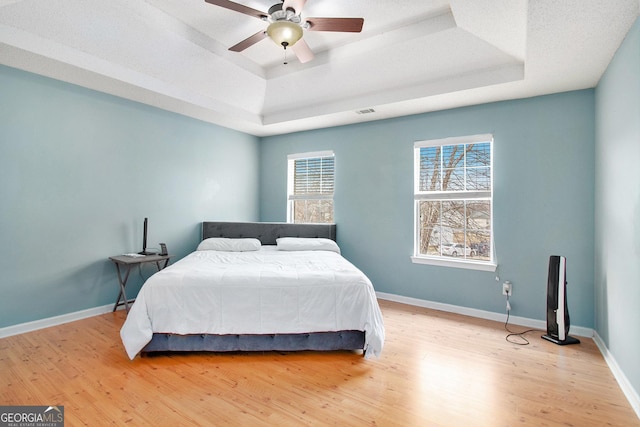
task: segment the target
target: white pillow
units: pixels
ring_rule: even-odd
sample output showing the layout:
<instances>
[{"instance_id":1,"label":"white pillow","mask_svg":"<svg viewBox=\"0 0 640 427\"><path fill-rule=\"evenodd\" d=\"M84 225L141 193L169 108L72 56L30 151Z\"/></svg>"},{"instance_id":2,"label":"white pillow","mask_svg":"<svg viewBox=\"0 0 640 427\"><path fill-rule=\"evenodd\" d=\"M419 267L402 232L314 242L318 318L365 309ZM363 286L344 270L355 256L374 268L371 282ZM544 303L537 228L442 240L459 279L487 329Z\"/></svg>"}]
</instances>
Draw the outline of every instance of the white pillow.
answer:
<instances>
[{"instance_id":1,"label":"white pillow","mask_svg":"<svg viewBox=\"0 0 640 427\"><path fill-rule=\"evenodd\" d=\"M198 251L207 250L236 252L251 251L256 251L260 249L261 245L260 239L252 238L238 238L234 239L230 238L209 238L202 241L197 248Z\"/></svg>"},{"instance_id":2,"label":"white pillow","mask_svg":"<svg viewBox=\"0 0 640 427\"><path fill-rule=\"evenodd\" d=\"M287 237L276 239L277 246L278 250L287 251L312 251L317 250L328 251L332 251L340 254L340 249L335 241L325 238L309 238Z\"/></svg>"}]
</instances>

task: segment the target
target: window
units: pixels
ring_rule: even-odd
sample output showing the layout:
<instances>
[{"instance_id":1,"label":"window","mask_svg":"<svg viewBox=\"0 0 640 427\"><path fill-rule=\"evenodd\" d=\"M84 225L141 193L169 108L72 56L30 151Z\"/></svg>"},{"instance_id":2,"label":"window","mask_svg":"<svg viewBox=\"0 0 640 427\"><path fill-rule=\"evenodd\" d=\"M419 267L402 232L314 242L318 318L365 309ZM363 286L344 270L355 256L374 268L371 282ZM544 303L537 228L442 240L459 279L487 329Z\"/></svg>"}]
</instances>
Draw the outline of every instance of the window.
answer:
<instances>
[{"instance_id":1,"label":"window","mask_svg":"<svg viewBox=\"0 0 640 427\"><path fill-rule=\"evenodd\" d=\"M288 198L287 221L297 223L334 223L334 217L333 197L334 191L335 157L333 151L295 154L288 156Z\"/></svg>"},{"instance_id":2,"label":"window","mask_svg":"<svg viewBox=\"0 0 640 427\"><path fill-rule=\"evenodd\" d=\"M493 138L491 134L416 142L414 146L414 168L415 182L414 197L415 211L414 262L471 268L494 271L492 212L492 152Z\"/></svg>"}]
</instances>

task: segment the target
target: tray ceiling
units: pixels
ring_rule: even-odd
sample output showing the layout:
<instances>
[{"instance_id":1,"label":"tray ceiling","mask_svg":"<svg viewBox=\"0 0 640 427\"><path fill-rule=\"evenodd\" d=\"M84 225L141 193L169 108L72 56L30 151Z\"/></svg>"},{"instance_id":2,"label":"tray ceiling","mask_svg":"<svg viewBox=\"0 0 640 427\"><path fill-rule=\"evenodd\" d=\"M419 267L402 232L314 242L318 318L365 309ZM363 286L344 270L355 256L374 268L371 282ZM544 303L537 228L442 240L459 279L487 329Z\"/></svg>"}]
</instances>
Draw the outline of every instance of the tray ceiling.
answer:
<instances>
[{"instance_id":1,"label":"tray ceiling","mask_svg":"<svg viewBox=\"0 0 640 427\"><path fill-rule=\"evenodd\" d=\"M639 13L639 0L432 0L408 1L354 0L307 0L302 17L363 17L365 21L362 33L333 33L305 31L304 39L315 53L315 60L301 65L290 52L284 65L284 50L267 38L240 53L227 51L229 47L266 27L266 22L197 0L0 0L0 63L101 91L259 136L361 122L456 107L594 87ZM266 12L276 0L236 0L241 4ZM375 111L367 115L357 112L370 109Z\"/></svg>"}]
</instances>

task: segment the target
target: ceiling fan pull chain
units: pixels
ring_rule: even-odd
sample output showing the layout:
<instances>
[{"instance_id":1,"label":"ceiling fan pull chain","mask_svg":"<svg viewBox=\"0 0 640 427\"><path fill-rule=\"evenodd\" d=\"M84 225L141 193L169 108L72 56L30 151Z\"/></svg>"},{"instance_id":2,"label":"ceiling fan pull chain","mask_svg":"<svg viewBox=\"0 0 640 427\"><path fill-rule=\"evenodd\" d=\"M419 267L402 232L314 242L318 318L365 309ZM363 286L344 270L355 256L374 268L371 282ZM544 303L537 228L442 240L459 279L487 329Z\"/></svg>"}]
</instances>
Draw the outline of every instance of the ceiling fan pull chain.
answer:
<instances>
[{"instance_id":1,"label":"ceiling fan pull chain","mask_svg":"<svg viewBox=\"0 0 640 427\"><path fill-rule=\"evenodd\" d=\"M284 60L283 64L286 65L288 64L287 59L287 53L286 44L284 47Z\"/></svg>"}]
</instances>

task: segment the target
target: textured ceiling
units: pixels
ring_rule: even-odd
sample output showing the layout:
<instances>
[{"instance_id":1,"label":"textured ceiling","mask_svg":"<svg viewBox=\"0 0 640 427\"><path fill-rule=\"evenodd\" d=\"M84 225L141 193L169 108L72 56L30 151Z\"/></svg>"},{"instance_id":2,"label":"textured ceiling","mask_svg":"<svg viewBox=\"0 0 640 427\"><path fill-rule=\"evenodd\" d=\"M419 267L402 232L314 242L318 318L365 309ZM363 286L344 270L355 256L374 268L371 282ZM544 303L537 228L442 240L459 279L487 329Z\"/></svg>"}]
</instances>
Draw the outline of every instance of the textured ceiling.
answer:
<instances>
[{"instance_id":1,"label":"textured ceiling","mask_svg":"<svg viewBox=\"0 0 640 427\"><path fill-rule=\"evenodd\" d=\"M266 22L197 0L0 0L0 63L130 99L259 136L345 124L496 101L594 87L637 16L640 0L442 0L398 1L366 0L307 0L302 17L363 17L365 21L362 33L330 33L305 30L304 39L315 53L315 60L301 65L290 53L284 66L284 50L267 38L240 53L227 51L229 47L266 27ZM276 0L236 0L241 4L266 12ZM355 111L373 108L375 113L359 114Z\"/></svg>"}]
</instances>

